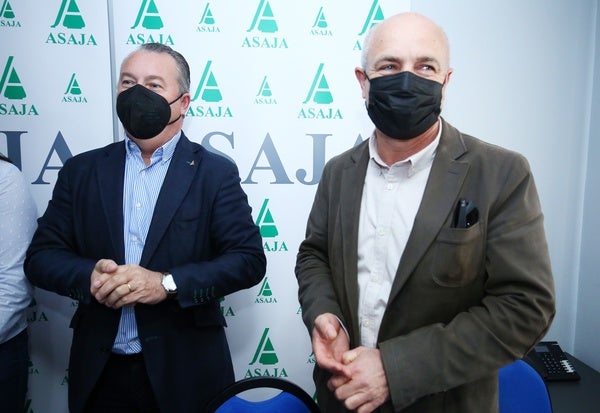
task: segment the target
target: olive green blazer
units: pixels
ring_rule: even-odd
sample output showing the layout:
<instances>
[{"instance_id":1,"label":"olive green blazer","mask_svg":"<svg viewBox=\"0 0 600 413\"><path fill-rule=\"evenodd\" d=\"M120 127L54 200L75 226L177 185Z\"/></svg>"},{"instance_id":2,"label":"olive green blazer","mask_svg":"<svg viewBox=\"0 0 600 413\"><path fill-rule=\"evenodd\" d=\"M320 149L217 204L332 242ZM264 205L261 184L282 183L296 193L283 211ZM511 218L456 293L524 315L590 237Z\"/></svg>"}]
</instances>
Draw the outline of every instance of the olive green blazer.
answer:
<instances>
[{"instance_id":1,"label":"olive green blazer","mask_svg":"<svg viewBox=\"0 0 600 413\"><path fill-rule=\"evenodd\" d=\"M500 367L522 356L538 342L547 331L555 313L554 288L538 193L527 161L523 156L463 134L442 119L442 133L422 200L407 244L400 261L380 329L378 342L392 398L379 410L383 412L498 412L498 387L497 372ZM325 167L308 220L305 240L300 245L296 267L303 318L308 330L312 331L315 318L321 313L332 313L341 319L349 331L351 348L359 346L359 333L357 267L358 227L362 190L369 158L368 142L363 143L330 160ZM325 385L329 375L317 366L314 374L319 404L326 413L346 411ZM474 203L479 213L479 220L468 228L453 228L453 216L459 198L464 198Z\"/></svg>"}]
</instances>

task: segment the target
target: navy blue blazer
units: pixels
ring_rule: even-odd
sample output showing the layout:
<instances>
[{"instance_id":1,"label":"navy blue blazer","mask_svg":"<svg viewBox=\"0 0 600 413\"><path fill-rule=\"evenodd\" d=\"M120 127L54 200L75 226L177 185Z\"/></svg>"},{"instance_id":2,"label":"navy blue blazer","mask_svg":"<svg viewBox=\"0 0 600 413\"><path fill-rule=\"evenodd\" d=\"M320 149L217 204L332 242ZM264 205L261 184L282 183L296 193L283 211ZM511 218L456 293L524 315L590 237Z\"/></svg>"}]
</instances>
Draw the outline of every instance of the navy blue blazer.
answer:
<instances>
[{"instance_id":1,"label":"navy blue blazer","mask_svg":"<svg viewBox=\"0 0 600 413\"><path fill-rule=\"evenodd\" d=\"M265 275L266 261L258 228L255 224L235 164L188 140L182 132L159 195L140 262L141 266L154 271L171 272L178 287L177 300L166 300L156 305L136 304L135 313L146 366L161 412L196 412L216 393L234 380L232 363L224 331L225 321L220 309L219 297L256 285ZM125 162L125 142L120 142L80 154L68 160L60 171L52 196L45 213L38 221L38 227L27 254L25 266L27 277L35 286L78 300L79 304L71 322L73 337L69 366L69 407L71 412L81 412L109 356L117 331L121 312L99 304L90 293L90 278L95 263L102 258L110 258L122 265L125 259L123 233L123 182Z\"/></svg>"}]
</instances>

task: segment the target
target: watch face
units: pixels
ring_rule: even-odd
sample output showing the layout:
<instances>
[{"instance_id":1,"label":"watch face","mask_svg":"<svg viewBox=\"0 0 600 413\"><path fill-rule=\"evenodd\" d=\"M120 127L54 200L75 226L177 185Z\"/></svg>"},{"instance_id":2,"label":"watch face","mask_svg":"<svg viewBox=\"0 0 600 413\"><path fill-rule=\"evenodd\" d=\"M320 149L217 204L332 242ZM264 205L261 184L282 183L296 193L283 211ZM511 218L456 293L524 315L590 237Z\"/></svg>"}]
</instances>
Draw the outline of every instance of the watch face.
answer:
<instances>
[{"instance_id":1,"label":"watch face","mask_svg":"<svg viewBox=\"0 0 600 413\"><path fill-rule=\"evenodd\" d=\"M168 274L163 277L162 284L165 289L169 292L176 291L177 287L171 274Z\"/></svg>"}]
</instances>

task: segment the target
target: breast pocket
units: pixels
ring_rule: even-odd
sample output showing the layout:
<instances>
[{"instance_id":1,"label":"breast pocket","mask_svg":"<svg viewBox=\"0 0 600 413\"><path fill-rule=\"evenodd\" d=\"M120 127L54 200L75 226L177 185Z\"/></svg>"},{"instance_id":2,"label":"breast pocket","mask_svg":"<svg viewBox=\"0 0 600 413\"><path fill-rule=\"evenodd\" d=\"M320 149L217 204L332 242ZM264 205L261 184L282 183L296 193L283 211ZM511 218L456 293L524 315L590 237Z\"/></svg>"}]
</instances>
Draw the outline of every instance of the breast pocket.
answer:
<instances>
[{"instance_id":1,"label":"breast pocket","mask_svg":"<svg viewBox=\"0 0 600 413\"><path fill-rule=\"evenodd\" d=\"M484 265L484 242L481 223L480 221L468 229L450 228L445 228L441 231L432 248L433 256L431 267L431 274L434 281L439 285L446 287L459 287L467 284L473 281L481 272Z\"/></svg>"}]
</instances>

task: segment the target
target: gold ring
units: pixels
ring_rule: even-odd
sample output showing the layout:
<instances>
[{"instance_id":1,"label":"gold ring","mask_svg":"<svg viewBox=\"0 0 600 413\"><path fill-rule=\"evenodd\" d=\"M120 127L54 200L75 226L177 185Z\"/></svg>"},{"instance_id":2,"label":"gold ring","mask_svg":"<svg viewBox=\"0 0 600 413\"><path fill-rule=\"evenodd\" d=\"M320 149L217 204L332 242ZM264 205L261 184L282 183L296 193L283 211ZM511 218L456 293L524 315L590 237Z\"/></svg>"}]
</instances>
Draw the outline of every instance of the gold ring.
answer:
<instances>
[{"instance_id":1,"label":"gold ring","mask_svg":"<svg viewBox=\"0 0 600 413\"><path fill-rule=\"evenodd\" d=\"M128 286L130 292L133 292L134 291L130 284L129 283L125 284Z\"/></svg>"}]
</instances>

